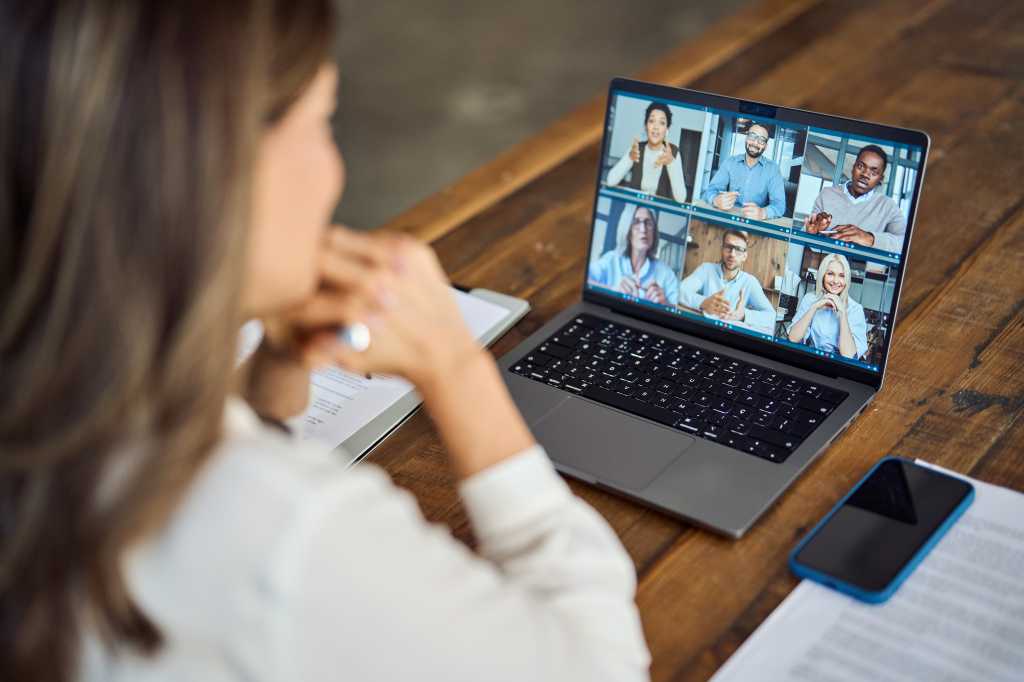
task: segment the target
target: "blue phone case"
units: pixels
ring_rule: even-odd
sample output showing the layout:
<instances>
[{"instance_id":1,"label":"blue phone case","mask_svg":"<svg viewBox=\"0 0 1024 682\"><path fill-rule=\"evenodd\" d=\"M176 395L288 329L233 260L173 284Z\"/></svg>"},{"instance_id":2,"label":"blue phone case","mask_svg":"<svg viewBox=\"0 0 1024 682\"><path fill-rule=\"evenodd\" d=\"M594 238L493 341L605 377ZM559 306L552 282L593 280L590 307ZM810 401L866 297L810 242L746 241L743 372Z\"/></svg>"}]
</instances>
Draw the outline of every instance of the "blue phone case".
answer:
<instances>
[{"instance_id":1,"label":"blue phone case","mask_svg":"<svg viewBox=\"0 0 1024 682\"><path fill-rule=\"evenodd\" d=\"M865 602L877 604L887 601L973 502L975 495L974 487L965 481L971 488L962 501L894 578L883 590L875 592L868 591L799 563L795 558L802 549L828 521L855 491L886 461L893 460L908 462L915 466L921 466L912 461L901 457L888 456L879 460L865 475L814 527L798 544L790 553L788 562L790 569L797 577L814 581ZM931 473L954 478L942 472L929 469Z\"/></svg>"}]
</instances>

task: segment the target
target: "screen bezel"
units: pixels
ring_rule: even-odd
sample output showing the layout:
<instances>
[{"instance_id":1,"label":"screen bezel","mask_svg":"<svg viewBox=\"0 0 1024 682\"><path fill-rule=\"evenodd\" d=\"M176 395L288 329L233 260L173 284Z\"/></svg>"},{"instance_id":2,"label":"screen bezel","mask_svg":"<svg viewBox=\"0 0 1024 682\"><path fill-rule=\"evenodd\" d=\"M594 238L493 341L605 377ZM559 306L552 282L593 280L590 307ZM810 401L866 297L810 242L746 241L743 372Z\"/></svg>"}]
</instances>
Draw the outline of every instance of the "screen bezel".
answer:
<instances>
[{"instance_id":1,"label":"screen bezel","mask_svg":"<svg viewBox=\"0 0 1024 682\"><path fill-rule=\"evenodd\" d=\"M591 216L590 235L586 252L589 256L593 244L598 192L601 188L603 165L610 139L609 131L612 99L618 90L642 97L649 97L765 118L772 118L792 124L834 129L849 134L890 140L894 143L919 146L922 150L920 171L915 181L901 256L897 269L890 320L890 330L884 343L881 363L877 372L852 365L813 356L803 351L725 329L717 328L655 308L627 302L588 287L587 274L589 263L583 272L583 300L609 308L615 312L730 346L820 374L848 379L879 389L883 383L899 306L899 300L909 256L909 250L931 139L922 131L895 127L752 101L747 101L684 88L677 88L616 77L610 82L605 110L602 146L597 171L595 198Z\"/></svg>"}]
</instances>

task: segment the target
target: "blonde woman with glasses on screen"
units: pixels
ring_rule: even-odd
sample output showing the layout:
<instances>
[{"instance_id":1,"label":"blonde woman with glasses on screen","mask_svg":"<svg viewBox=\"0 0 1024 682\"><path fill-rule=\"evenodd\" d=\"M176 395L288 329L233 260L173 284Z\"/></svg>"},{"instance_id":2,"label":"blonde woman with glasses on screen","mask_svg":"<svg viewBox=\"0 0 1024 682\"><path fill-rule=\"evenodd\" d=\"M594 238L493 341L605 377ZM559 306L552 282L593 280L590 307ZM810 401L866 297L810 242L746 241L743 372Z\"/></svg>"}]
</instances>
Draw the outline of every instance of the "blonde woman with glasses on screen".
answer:
<instances>
[{"instance_id":1,"label":"blonde woman with glasses on screen","mask_svg":"<svg viewBox=\"0 0 1024 682\"><path fill-rule=\"evenodd\" d=\"M651 208L626 203L620 218L620 226L617 231L619 246L603 255L589 267L588 280L591 284L613 289L621 293L662 305L674 305L678 303L679 281L672 268L658 259L659 243L658 213Z\"/></svg>"},{"instance_id":2,"label":"blonde woman with glasses on screen","mask_svg":"<svg viewBox=\"0 0 1024 682\"><path fill-rule=\"evenodd\" d=\"M346 176L330 130L338 73L329 60L334 21L328 1L134 3L40 0L0 5L0 323L0 675L5 682L92 680L645 680L649 660L633 598L636 572L612 530L592 509L570 494L514 407L494 363L468 333L432 251L400 236L367 236L326 226ZM301 412L308 397L309 368L330 361L354 371L397 373L415 384L440 434L479 544L476 554L424 520L413 499L372 464L345 470L331 453L301 444L270 424ZM266 339L240 374L234 363L239 326L253 316L264 320ZM336 343L337 327L365 322L372 342L362 353Z\"/></svg>"},{"instance_id":3,"label":"blonde woman with glasses on screen","mask_svg":"<svg viewBox=\"0 0 1024 682\"><path fill-rule=\"evenodd\" d=\"M814 292L809 292L801 298L788 332L789 341L796 343L807 343L816 349L854 359L862 358L867 351L867 327L863 307L849 297L851 270L848 260L840 254L827 254L822 260L818 268Z\"/></svg>"}]
</instances>

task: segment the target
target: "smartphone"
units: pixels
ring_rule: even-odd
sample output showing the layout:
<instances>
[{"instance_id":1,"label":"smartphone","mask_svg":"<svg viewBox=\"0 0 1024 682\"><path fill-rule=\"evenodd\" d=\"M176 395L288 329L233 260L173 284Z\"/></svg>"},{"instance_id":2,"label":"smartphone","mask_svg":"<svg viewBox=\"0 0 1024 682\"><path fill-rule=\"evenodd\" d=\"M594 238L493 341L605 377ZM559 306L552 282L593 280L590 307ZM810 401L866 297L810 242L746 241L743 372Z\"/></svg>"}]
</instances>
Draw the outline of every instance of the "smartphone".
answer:
<instances>
[{"instance_id":1,"label":"smartphone","mask_svg":"<svg viewBox=\"0 0 1024 682\"><path fill-rule=\"evenodd\" d=\"M795 575L818 582L866 602L881 603L889 598L974 500L974 487L968 482L899 457L885 457L873 466L863 479L804 537L790 554L789 565Z\"/></svg>"}]
</instances>

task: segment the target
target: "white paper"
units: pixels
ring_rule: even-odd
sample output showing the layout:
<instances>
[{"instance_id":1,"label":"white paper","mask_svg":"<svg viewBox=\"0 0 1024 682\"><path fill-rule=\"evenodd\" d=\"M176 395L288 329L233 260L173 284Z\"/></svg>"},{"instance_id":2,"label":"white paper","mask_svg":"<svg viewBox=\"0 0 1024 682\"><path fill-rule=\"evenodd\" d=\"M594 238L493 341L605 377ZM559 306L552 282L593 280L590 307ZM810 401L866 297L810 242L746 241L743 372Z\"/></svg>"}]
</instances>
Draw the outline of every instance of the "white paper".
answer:
<instances>
[{"instance_id":1,"label":"white paper","mask_svg":"<svg viewBox=\"0 0 1024 682\"><path fill-rule=\"evenodd\" d=\"M309 405L305 413L289 421L289 425L300 439L316 441L333 450L413 389L412 385L400 378L379 375L369 379L333 366L312 373ZM478 339L507 316L509 311L498 305L452 288L453 295L472 334ZM242 362L257 347L262 336L262 328L258 322L250 321L241 330L239 340L238 362Z\"/></svg>"},{"instance_id":2,"label":"white paper","mask_svg":"<svg viewBox=\"0 0 1024 682\"><path fill-rule=\"evenodd\" d=\"M1024 495L948 472L973 483L976 494L974 502L889 601L879 605L866 604L805 579L712 678L716 682L806 680L826 682L893 681L1024 681Z\"/></svg>"}]
</instances>

